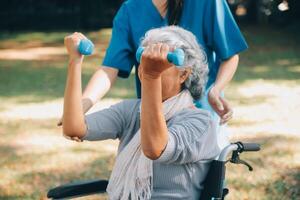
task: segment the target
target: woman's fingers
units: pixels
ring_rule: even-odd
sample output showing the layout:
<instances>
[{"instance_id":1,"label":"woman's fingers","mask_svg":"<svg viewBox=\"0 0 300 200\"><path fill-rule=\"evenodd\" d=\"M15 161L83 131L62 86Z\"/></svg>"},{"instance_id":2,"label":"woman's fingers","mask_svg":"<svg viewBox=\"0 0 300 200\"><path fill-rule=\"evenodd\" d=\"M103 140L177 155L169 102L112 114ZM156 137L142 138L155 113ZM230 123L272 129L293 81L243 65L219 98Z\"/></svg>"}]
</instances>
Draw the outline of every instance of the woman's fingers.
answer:
<instances>
[{"instance_id":1,"label":"woman's fingers","mask_svg":"<svg viewBox=\"0 0 300 200\"><path fill-rule=\"evenodd\" d=\"M167 55L169 48L167 44L159 43L155 43L157 44L151 44L146 46L144 49L142 56L141 63L140 67L144 69L143 70L142 73L151 75L153 77L157 77L164 71L174 65L168 62L167 57Z\"/></svg>"},{"instance_id":2,"label":"woman's fingers","mask_svg":"<svg viewBox=\"0 0 300 200\"><path fill-rule=\"evenodd\" d=\"M78 35L80 38L81 39L87 39L87 37L81 33L78 33Z\"/></svg>"},{"instance_id":3,"label":"woman's fingers","mask_svg":"<svg viewBox=\"0 0 300 200\"><path fill-rule=\"evenodd\" d=\"M166 57L169 51L169 46L167 44L161 43L157 43L149 45L144 48L143 55L152 59L158 60L161 59L166 59Z\"/></svg>"},{"instance_id":4,"label":"woman's fingers","mask_svg":"<svg viewBox=\"0 0 300 200\"><path fill-rule=\"evenodd\" d=\"M151 46L150 44L148 55L149 53L150 58L154 58L155 56L155 46L153 43Z\"/></svg>"},{"instance_id":5,"label":"woman's fingers","mask_svg":"<svg viewBox=\"0 0 300 200\"><path fill-rule=\"evenodd\" d=\"M146 46L144 49L143 54L142 55L146 56L151 55L151 48L153 47L149 46Z\"/></svg>"},{"instance_id":6,"label":"woman's fingers","mask_svg":"<svg viewBox=\"0 0 300 200\"><path fill-rule=\"evenodd\" d=\"M154 45L153 48L153 52L155 57L158 58L162 57L161 51L162 43L158 43Z\"/></svg>"},{"instance_id":7,"label":"woman's fingers","mask_svg":"<svg viewBox=\"0 0 300 200\"><path fill-rule=\"evenodd\" d=\"M62 126L63 122L62 123L62 119L61 117L57 123L57 126Z\"/></svg>"},{"instance_id":8,"label":"woman's fingers","mask_svg":"<svg viewBox=\"0 0 300 200\"><path fill-rule=\"evenodd\" d=\"M143 59L148 57L150 50L150 46L146 46L145 48L144 46L144 50L141 56L141 62L143 62Z\"/></svg>"},{"instance_id":9,"label":"woman's fingers","mask_svg":"<svg viewBox=\"0 0 300 200\"><path fill-rule=\"evenodd\" d=\"M77 43L81 40L83 39L87 39L86 36L85 37L82 33L76 32L74 32L74 33L65 37L65 41L68 40L66 41L70 40L75 41L73 42Z\"/></svg>"},{"instance_id":10,"label":"woman's fingers","mask_svg":"<svg viewBox=\"0 0 300 200\"><path fill-rule=\"evenodd\" d=\"M83 140L78 137L71 137L64 134L62 135L67 139L72 140L78 142L83 142Z\"/></svg>"},{"instance_id":11,"label":"woman's fingers","mask_svg":"<svg viewBox=\"0 0 300 200\"><path fill-rule=\"evenodd\" d=\"M71 137L71 140L78 142L83 142L83 140L78 137Z\"/></svg>"},{"instance_id":12,"label":"woman's fingers","mask_svg":"<svg viewBox=\"0 0 300 200\"><path fill-rule=\"evenodd\" d=\"M64 38L64 43L69 55L72 57L78 57L80 56L77 50L77 44L78 46L79 39L76 35L72 34L73 35L70 35Z\"/></svg>"},{"instance_id":13,"label":"woman's fingers","mask_svg":"<svg viewBox=\"0 0 300 200\"><path fill-rule=\"evenodd\" d=\"M168 52L169 54L170 47L166 44L162 44L160 50L161 55L165 58L167 58Z\"/></svg>"}]
</instances>

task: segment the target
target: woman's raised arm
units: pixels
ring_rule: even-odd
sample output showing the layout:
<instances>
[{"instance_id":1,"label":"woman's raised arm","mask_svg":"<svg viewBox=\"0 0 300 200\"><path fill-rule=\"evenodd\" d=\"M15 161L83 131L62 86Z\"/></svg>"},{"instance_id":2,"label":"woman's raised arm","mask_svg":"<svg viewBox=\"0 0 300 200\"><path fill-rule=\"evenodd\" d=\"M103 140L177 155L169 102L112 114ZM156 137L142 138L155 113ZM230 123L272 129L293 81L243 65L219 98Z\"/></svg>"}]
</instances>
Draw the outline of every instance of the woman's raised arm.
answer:
<instances>
[{"instance_id":1,"label":"woman's raised arm","mask_svg":"<svg viewBox=\"0 0 300 200\"><path fill-rule=\"evenodd\" d=\"M65 91L64 96L63 121L63 131L64 135L71 137L78 137L80 138L84 136L86 132L86 126L84 120L84 115L82 103L81 98L82 100L82 95L81 72L81 67L83 60L83 55L79 54L77 50L77 45L81 39L86 39L83 35L79 33L75 33L71 35L66 37L65 38L65 45L67 49L69 56L69 60L67 76Z\"/></svg>"},{"instance_id":2,"label":"woman's raised arm","mask_svg":"<svg viewBox=\"0 0 300 200\"><path fill-rule=\"evenodd\" d=\"M161 73L172 65L166 59L169 49L168 45L164 44L155 44L148 47L146 47L142 55L142 61L139 70L139 75L141 82L142 87L141 110L141 145L144 155L149 158L153 160L159 158L166 146L168 141L168 131L165 118L163 112L163 107L162 103L163 99L162 94L162 86Z\"/></svg>"}]
</instances>

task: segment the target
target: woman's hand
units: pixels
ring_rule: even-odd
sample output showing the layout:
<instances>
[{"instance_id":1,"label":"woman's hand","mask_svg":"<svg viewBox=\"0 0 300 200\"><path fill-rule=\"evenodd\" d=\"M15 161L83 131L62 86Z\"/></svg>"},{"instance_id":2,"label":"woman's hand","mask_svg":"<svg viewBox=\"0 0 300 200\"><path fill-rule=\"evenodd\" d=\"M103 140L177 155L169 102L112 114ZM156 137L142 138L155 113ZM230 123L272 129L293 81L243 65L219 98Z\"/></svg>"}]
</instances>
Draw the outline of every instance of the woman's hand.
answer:
<instances>
[{"instance_id":1,"label":"woman's hand","mask_svg":"<svg viewBox=\"0 0 300 200\"><path fill-rule=\"evenodd\" d=\"M156 44L152 44L146 47L145 48L142 55L141 62L139 69L139 72L141 76L140 78L141 80L143 76L146 76L152 78L158 78L164 70L165 70L173 66L172 64L168 62L167 57L168 53L170 49L168 45L163 43L158 43Z\"/></svg>"},{"instance_id":2,"label":"woman's hand","mask_svg":"<svg viewBox=\"0 0 300 200\"><path fill-rule=\"evenodd\" d=\"M217 114L219 115L221 119L220 123L223 124L227 122L232 118L233 114L232 108L231 107L227 101L222 97L220 96L221 92L218 88L214 87L212 87L209 92L208 96L208 100L210 104Z\"/></svg>"},{"instance_id":3,"label":"woman's hand","mask_svg":"<svg viewBox=\"0 0 300 200\"><path fill-rule=\"evenodd\" d=\"M82 61L84 56L78 52L78 46L80 42L80 40L85 39L87 38L82 34L77 32L76 32L70 35L65 37L64 39L64 43L66 48L69 55L70 60L73 61Z\"/></svg>"}]
</instances>

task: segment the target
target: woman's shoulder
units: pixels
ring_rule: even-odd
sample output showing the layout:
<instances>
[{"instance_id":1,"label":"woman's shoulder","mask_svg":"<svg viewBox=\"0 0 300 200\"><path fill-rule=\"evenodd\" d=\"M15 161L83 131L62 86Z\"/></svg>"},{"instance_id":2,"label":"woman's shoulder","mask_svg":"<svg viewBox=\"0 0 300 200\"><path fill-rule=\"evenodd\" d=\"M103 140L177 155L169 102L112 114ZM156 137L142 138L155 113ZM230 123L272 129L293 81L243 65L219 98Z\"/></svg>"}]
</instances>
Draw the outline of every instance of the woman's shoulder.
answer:
<instances>
[{"instance_id":1,"label":"woman's shoulder","mask_svg":"<svg viewBox=\"0 0 300 200\"><path fill-rule=\"evenodd\" d=\"M194 107L190 107L192 108L186 108L178 112L178 116L186 118L192 118L207 119L207 120L211 119L211 115L209 111L202 109Z\"/></svg>"},{"instance_id":2,"label":"woman's shoulder","mask_svg":"<svg viewBox=\"0 0 300 200\"><path fill-rule=\"evenodd\" d=\"M134 110L138 110L140 106L140 99L126 99L117 104L118 106L123 108L124 110L128 110L132 111Z\"/></svg>"},{"instance_id":3,"label":"woman's shoulder","mask_svg":"<svg viewBox=\"0 0 300 200\"><path fill-rule=\"evenodd\" d=\"M186 125L184 124L194 125L198 127L199 126L202 128L210 126L211 123L213 119L209 111L203 109L197 108L186 108L175 114L175 116L170 120L172 121L171 124L179 124Z\"/></svg>"},{"instance_id":4,"label":"woman's shoulder","mask_svg":"<svg viewBox=\"0 0 300 200\"><path fill-rule=\"evenodd\" d=\"M185 138L189 140L200 142L206 141L207 139L216 137L216 128L215 123L209 111L197 108L189 108L179 111L181 112L176 113L174 117L169 120L168 125L168 130L174 134L176 134L181 137Z\"/></svg>"}]
</instances>

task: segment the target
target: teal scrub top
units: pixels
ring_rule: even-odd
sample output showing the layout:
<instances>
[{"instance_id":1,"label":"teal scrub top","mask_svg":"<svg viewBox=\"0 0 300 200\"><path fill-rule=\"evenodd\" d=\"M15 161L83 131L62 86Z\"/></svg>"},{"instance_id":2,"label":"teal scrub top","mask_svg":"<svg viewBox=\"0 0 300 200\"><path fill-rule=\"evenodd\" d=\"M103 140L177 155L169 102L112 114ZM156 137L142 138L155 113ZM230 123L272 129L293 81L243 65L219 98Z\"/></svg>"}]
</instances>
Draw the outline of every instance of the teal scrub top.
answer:
<instances>
[{"instance_id":1,"label":"teal scrub top","mask_svg":"<svg viewBox=\"0 0 300 200\"><path fill-rule=\"evenodd\" d=\"M247 49L247 45L232 15L226 0L184 0L182 16L178 25L183 28L192 32L197 38L199 43L205 51L207 55L209 70L209 78L206 88L209 88L215 81L218 71L221 62L242 51ZM128 78L134 65L138 71L138 63L135 58L135 53L140 43L141 39L147 31L153 28L163 27L168 25L167 18L162 17L151 0L128 0L123 3L113 21L113 27L111 40L102 64L119 70L118 77ZM136 86L138 99L141 95L141 85L136 72Z\"/></svg>"}]
</instances>

